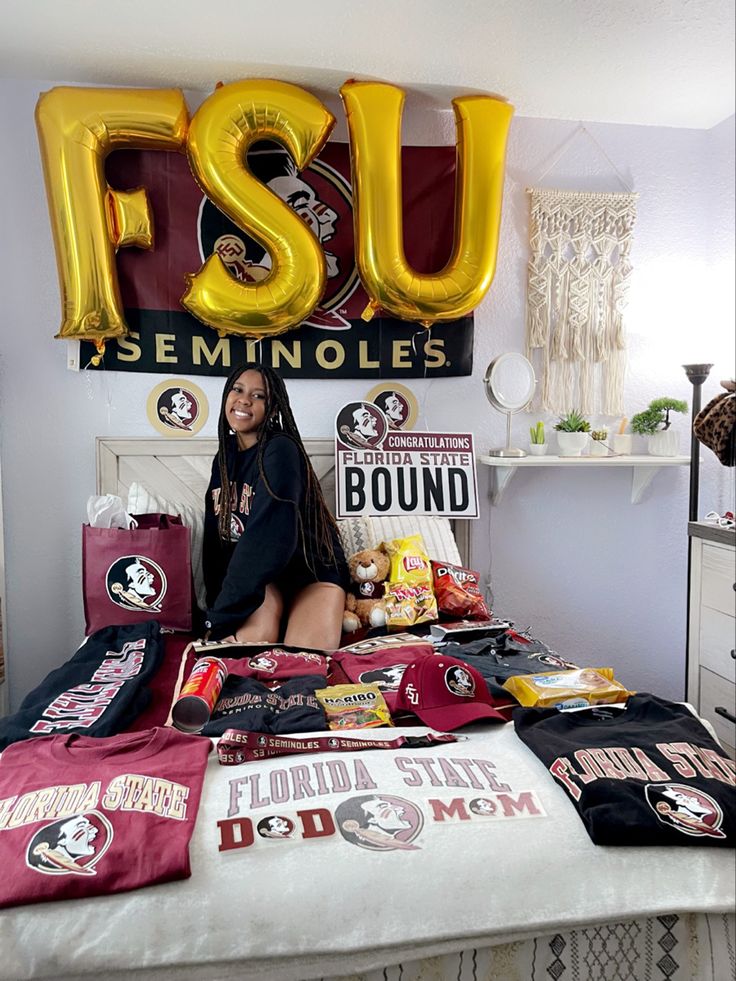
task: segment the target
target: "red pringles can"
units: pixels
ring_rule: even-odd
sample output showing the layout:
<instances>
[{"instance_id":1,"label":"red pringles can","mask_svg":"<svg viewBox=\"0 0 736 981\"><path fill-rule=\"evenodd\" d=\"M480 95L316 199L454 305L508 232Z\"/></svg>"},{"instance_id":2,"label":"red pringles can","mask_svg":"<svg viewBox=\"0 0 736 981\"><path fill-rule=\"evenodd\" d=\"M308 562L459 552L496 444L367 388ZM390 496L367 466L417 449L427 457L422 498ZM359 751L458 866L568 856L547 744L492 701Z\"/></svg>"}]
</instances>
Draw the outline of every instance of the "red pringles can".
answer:
<instances>
[{"instance_id":1,"label":"red pringles can","mask_svg":"<svg viewBox=\"0 0 736 981\"><path fill-rule=\"evenodd\" d=\"M209 719L227 677L227 668L223 661L216 657L208 656L199 659L195 664L187 681L184 685L172 710L172 721L179 730L186 732L197 732L202 729Z\"/></svg>"}]
</instances>

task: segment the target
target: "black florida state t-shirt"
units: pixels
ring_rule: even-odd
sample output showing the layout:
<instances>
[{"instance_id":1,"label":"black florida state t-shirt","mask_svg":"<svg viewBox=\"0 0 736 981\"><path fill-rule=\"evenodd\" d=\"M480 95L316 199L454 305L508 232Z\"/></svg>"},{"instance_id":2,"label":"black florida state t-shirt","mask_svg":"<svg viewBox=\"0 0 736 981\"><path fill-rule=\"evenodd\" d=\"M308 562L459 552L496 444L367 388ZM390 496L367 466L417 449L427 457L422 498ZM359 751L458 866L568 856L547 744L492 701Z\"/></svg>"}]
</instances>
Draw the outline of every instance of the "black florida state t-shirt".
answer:
<instances>
[{"instance_id":1,"label":"black florida state t-shirt","mask_svg":"<svg viewBox=\"0 0 736 981\"><path fill-rule=\"evenodd\" d=\"M684 706L643 693L629 697L625 709L603 706L576 712L560 712L555 709L518 708L512 715L517 734L547 767L578 811L592 840L599 845L711 845L732 847L736 845L736 764L730 760L698 719Z\"/></svg>"}]
</instances>

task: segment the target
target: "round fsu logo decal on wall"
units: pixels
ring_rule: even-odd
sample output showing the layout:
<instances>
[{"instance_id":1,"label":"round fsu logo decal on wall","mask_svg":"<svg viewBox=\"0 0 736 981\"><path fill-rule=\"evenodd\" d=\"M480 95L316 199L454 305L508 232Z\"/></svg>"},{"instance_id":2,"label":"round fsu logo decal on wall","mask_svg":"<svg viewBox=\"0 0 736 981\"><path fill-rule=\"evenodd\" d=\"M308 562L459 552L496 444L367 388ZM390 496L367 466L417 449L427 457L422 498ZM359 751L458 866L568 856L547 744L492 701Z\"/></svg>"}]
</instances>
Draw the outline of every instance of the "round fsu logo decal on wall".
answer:
<instances>
[{"instance_id":1,"label":"round fsu logo decal on wall","mask_svg":"<svg viewBox=\"0 0 736 981\"><path fill-rule=\"evenodd\" d=\"M380 408L387 420L389 428L395 430L412 430L418 418L418 405L416 397L412 391L404 385L398 384L389 385L384 382L372 388L366 395L366 401L370 401Z\"/></svg>"},{"instance_id":2,"label":"round fsu logo decal on wall","mask_svg":"<svg viewBox=\"0 0 736 981\"><path fill-rule=\"evenodd\" d=\"M168 379L155 387L148 396L147 405L147 412L150 422L158 431L167 436L192 436L201 430L208 417L208 403L204 392L190 381L183 379Z\"/></svg>"},{"instance_id":3,"label":"round fsu logo decal on wall","mask_svg":"<svg viewBox=\"0 0 736 981\"><path fill-rule=\"evenodd\" d=\"M157 563L143 555L129 555L117 559L109 568L106 577L106 587L108 596L113 603L128 611L142 611L160 613L162 609L162 603L167 587L167 580L164 571Z\"/></svg>"}]
</instances>

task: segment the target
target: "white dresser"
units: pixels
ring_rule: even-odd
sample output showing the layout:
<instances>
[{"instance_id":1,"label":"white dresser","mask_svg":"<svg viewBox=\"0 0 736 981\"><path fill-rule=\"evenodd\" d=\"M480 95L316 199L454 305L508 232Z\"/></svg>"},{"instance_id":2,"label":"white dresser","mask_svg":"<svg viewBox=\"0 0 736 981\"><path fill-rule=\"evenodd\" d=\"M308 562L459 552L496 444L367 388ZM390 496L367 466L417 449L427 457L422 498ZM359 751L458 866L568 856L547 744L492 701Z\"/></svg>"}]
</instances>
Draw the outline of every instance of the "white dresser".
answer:
<instances>
[{"instance_id":1,"label":"white dresser","mask_svg":"<svg viewBox=\"0 0 736 981\"><path fill-rule=\"evenodd\" d=\"M720 740L730 755L735 756L736 736L736 534L732 529L719 528L703 522L690 522L688 526L691 551L689 595L688 668L687 699L713 726Z\"/></svg>"}]
</instances>

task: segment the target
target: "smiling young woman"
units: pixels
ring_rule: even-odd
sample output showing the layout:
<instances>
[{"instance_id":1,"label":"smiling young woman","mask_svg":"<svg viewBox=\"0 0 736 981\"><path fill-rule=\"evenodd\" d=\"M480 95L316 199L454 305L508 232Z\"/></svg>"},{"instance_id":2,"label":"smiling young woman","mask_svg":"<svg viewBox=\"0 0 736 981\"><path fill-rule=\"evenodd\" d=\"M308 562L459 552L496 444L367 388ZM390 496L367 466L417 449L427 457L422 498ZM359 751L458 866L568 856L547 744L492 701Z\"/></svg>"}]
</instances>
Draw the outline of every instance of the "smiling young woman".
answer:
<instances>
[{"instance_id":1,"label":"smiling young woman","mask_svg":"<svg viewBox=\"0 0 736 981\"><path fill-rule=\"evenodd\" d=\"M230 428L236 437L239 449L244 450L256 444L260 430L265 420L266 410L266 389L264 380L260 370L250 369L241 373L227 394L225 404L225 416Z\"/></svg>"},{"instance_id":2,"label":"smiling young woman","mask_svg":"<svg viewBox=\"0 0 736 981\"><path fill-rule=\"evenodd\" d=\"M203 561L208 606L206 624L211 639L232 639L242 642L278 642L333 651L339 644L348 572L334 521L326 505L297 428L283 381L273 369L260 365L242 365L233 370L224 387L218 426L219 447L206 497Z\"/></svg>"}]
</instances>

